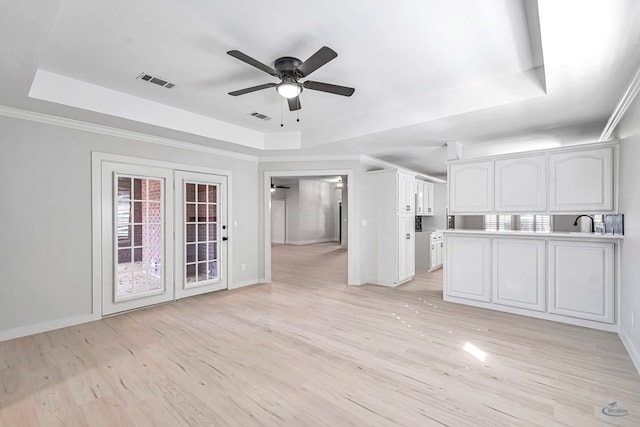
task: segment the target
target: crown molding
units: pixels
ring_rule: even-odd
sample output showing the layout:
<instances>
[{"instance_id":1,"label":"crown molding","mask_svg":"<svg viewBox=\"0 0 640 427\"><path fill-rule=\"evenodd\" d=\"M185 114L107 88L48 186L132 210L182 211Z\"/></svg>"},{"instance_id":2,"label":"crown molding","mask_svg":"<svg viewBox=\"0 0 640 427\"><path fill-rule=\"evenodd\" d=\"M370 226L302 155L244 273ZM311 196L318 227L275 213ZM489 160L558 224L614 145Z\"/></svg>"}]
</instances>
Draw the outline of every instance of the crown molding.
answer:
<instances>
[{"instance_id":1,"label":"crown molding","mask_svg":"<svg viewBox=\"0 0 640 427\"><path fill-rule=\"evenodd\" d=\"M614 131L628 109L633 102L636 96L640 91L640 67L639 67L626 89L612 113L598 141L605 141L610 140Z\"/></svg>"},{"instance_id":2,"label":"crown molding","mask_svg":"<svg viewBox=\"0 0 640 427\"><path fill-rule=\"evenodd\" d=\"M325 155L320 154L318 155L292 156L281 156L259 157L259 163L291 162L319 161L329 161L352 160L360 160L360 154Z\"/></svg>"},{"instance_id":3,"label":"crown molding","mask_svg":"<svg viewBox=\"0 0 640 427\"><path fill-rule=\"evenodd\" d=\"M359 156L361 162L371 164L377 164L381 166L389 168L407 172L428 181L435 183L446 184L447 181L415 170L411 169L389 162L367 155L363 154Z\"/></svg>"},{"instance_id":4,"label":"crown molding","mask_svg":"<svg viewBox=\"0 0 640 427\"><path fill-rule=\"evenodd\" d=\"M85 122L77 120L56 116L0 105L0 116L15 118L83 131L95 133L137 141L149 143L225 157L255 162L258 162L258 157L233 151L215 148L173 139L155 136L138 132Z\"/></svg>"}]
</instances>

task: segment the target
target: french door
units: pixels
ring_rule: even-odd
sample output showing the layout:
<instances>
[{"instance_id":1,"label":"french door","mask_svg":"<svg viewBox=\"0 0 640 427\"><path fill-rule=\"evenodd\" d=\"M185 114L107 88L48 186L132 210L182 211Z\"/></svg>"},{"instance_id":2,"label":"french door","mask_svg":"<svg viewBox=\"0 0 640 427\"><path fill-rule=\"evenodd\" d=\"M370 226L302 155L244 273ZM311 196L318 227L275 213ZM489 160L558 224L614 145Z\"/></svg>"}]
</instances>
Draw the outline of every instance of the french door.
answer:
<instances>
[{"instance_id":1,"label":"french door","mask_svg":"<svg viewBox=\"0 0 640 427\"><path fill-rule=\"evenodd\" d=\"M117 163L102 163L102 201L101 207L102 253L102 314L108 315L190 296L227 288L227 233L226 220L227 180L226 176L176 171L166 168Z\"/></svg>"},{"instance_id":2,"label":"french door","mask_svg":"<svg viewBox=\"0 0 640 427\"><path fill-rule=\"evenodd\" d=\"M225 261L227 258L227 237L226 206L227 178L223 176L188 172L176 171L175 175L176 225L175 294L177 299L227 288L227 266Z\"/></svg>"},{"instance_id":3,"label":"french door","mask_svg":"<svg viewBox=\"0 0 640 427\"><path fill-rule=\"evenodd\" d=\"M103 248L102 252L103 288L103 314L106 315L172 300L174 296L173 281L173 172L167 169L121 164L105 164L103 168L102 191L103 197L102 212Z\"/></svg>"}]
</instances>

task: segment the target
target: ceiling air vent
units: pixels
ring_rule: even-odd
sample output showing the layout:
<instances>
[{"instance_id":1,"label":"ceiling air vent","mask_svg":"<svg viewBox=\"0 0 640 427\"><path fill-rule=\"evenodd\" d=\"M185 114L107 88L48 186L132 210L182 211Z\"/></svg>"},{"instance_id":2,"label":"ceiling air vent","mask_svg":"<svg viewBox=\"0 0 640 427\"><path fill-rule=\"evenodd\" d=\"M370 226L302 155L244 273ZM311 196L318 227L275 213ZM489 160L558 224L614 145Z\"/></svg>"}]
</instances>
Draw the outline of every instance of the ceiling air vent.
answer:
<instances>
[{"instance_id":1,"label":"ceiling air vent","mask_svg":"<svg viewBox=\"0 0 640 427\"><path fill-rule=\"evenodd\" d=\"M271 117L268 116L258 112L253 112L248 114L251 116L265 121L271 120Z\"/></svg>"},{"instance_id":2,"label":"ceiling air vent","mask_svg":"<svg viewBox=\"0 0 640 427\"><path fill-rule=\"evenodd\" d=\"M154 83L154 84L170 89L172 88L176 85L164 79L150 75L145 73L141 73L137 78L150 83Z\"/></svg>"}]
</instances>

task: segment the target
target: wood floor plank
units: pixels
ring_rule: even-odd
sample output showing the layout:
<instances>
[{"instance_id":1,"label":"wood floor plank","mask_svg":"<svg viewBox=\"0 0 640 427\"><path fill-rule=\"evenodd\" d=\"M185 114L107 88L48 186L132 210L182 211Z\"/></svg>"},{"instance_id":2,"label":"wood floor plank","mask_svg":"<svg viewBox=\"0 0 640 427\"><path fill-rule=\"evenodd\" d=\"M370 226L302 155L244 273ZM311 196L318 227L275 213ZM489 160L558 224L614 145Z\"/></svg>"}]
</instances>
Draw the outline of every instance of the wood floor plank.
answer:
<instances>
[{"instance_id":1,"label":"wood floor plank","mask_svg":"<svg viewBox=\"0 0 640 427\"><path fill-rule=\"evenodd\" d=\"M370 285L346 287L346 251L331 243L305 246L273 246L273 283L198 296L77 326L0 343L0 426L45 426L52 425L185 426L417 426L513 426L640 425L640 379L617 334L442 302L442 272L419 272L414 280L395 289ZM606 417L601 409L614 400L629 413L624 417ZM469 342L488 354L484 363L462 350Z\"/></svg>"}]
</instances>

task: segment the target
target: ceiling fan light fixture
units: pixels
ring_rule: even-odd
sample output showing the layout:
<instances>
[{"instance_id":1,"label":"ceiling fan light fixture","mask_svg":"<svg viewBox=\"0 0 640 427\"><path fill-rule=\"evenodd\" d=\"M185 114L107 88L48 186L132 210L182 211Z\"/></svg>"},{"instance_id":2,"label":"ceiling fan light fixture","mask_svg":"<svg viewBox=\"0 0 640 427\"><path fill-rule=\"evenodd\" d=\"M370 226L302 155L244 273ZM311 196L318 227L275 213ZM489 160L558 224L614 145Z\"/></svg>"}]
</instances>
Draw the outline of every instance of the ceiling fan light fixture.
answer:
<instances>
[{"instance_id":1,"label":"ceiling fan light fixture","mask_svg":"<svg viewBox=\"0 0 640 427\"><path fill-rule=\"evenodd\" d=\"M302 89L301 85L293 80L285 79L276 87L279 94L283 97L289 99L297 97L301 93Z\"/></svg>"}]
</instances>

